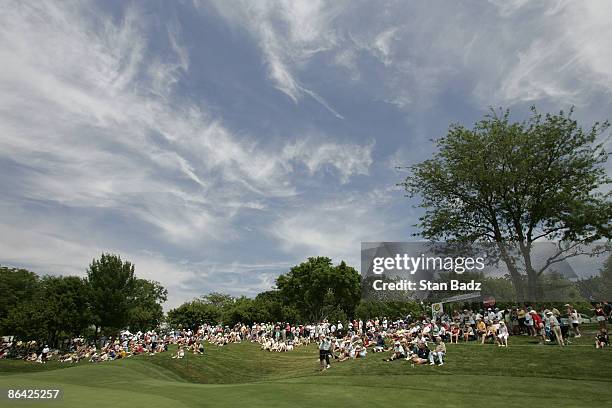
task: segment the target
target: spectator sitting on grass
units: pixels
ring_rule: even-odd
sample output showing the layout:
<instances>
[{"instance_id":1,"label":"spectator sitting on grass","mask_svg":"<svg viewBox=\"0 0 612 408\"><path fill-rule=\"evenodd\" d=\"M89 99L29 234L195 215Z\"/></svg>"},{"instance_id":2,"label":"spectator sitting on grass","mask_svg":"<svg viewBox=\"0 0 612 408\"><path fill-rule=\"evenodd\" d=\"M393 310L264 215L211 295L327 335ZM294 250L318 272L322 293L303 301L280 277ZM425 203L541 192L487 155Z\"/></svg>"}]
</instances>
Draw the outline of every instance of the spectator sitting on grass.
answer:
<instances>
[{"instance_id":1,"label":"spectator sitting on grass","mask_svg":"<svg viewBox=\"0 0 612 408\"><path fill-rule=\"evenodd\" d=\"M466 325L465 327L464 325L462 332L464 341L466 342L470 340L474 340L476 337L474 330L470 325Z\"/></svg>"},{"instance_id":2,"label":"spectator sitting on grass","mask_svg":"<svg viewBox=\"0 0 612 408\"><path fill-rule=\"evenodd\" d=\"M504 321L499 322L499 328L496 339L499 347L506 347L508 346L508 342L509 332L508 328Z\"/></svg>"},{"instance_id":3,"label":"spectator sitting on grass","mask_svg":"<svg viewBox=\"0 0 612 408\"><path fill-rule=\"evenodd\" d=\"M386 361L393 361L397 359L405 358L406 356L406 352L404 348L401 344L400 341L395 341L392 354L390 358L383 360Z\"/></svg>"},{"instance_id":4,"label":"spectator sitting on grass","mask_svg":"<svg viewBox=\"0 0 612 408\"><path fill-rule=\"evenodd\" d=\"M453 342L458 345L458 340L461 333L461 330L458 324L459 323L454 322L451 326L450 335L450 341L451 345Z\"/></svg>"},{"instance_id":5,"label":"spectator sitting on grass","mask_svg":"<svg viewBox=\"0 0 612 408\"><path fill-rule=\"evenodd\" d=\"M476 330L477 336L480 339L482 337L484 343L484 338L487 332L487 327L485 323L481 318L477 318Z\"/></svg>"},{"instance_id":6,"label":"spectator sitting on grass","mask_svg":"<svg viewBox=\"0 0 612 408\"><path fill-rule=\"evenodd\" d=\"M414 364L415 364L421 365L426 364L430 361L429 360L430 351L425 342L420 342L418 343L417 352L408 358Z\"/></svg>"},{"instance_id":7,"label":"spectator sitting on grass","mask_svg":"<svg viewBox=\"0 0 612 408\"><path fill-rule=\"evenodd\" d=\"M181 346L179 346L179 347L176 354L173 356L171 357L174 359L180 359L184 358L185 352L184 353L184 348Z\"/></svg>"},{"instance_id":8,"label":"spectator sitting on grass","mask_svg":"<svg viewBox=\"0 0 612 408\"><path fill-rule=\"evenodd\" d=\"M482 337L481 345L485 343L486 339L490 338L494 341L497 341L497 332L499 324L500 323L493 323L488 326L486 332Z\"/></svg>"},{"instance_id":9,"label":"spectator sitting on grass","mask_svg":"<svg viewBox=\"0 0 612 408\"><path fill-rule=\"evenodd\" d=\"M388 349L386 347L384 339L382 335L380 333L377 335L376 344L373 349L373 352L379 352L388 351Z\"/></svg>"},{"instance_id":10,"label":"spectator sitting on grass","mask_svg":"<svg viewBox=\"0 0 612 408\"><path fill-rule=\"evenodd\" d=\"M596 348L602 348L609 345L609 341L607 331L606 329L602 328L596 337L596 343L595 341Z\"/></svg>"},{"instance_id":11,"label":"spectator sitting on grass","mask_svg":"<svg viewBox=\"0 0 612 408\"><path fill-rule=\"evenodd\" d=\"M444 358L446 352L446 348L445 344L440 337L436 337L436 345L434 351L429 352L429 357L430 365L434 365L435 364L434 360L437 359L440 366L444 364L443 361L443 356Z\"/></svg>"},{"instance_id":12,"label":"spectator sitting on grass","mask_svg":"<svg viewBox=\"0 0 612 408\"><path fill-rule=\"evenodd\" d=\"M355 358L365 358L367 354L367 349L364 345L358 344L357 345L355 348Z\"/></svg>"}]
</instances>

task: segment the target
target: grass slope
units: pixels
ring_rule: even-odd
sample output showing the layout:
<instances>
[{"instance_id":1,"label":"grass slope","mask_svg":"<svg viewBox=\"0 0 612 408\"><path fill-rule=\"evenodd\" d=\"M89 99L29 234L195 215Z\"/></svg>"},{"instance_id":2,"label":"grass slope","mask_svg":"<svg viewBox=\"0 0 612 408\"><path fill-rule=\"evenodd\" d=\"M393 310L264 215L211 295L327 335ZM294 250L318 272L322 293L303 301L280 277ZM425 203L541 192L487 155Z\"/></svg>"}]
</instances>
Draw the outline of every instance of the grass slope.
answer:
<instances>
[{"instance_id":1,"label":"grass slope","mask_svg":"<svg viewBox=\"0 0 612 408\"><path fill-rule=\"evenodd\" d=\"M541 403L556 407L599 407L612 405L612 349L594 350L589 336L565 348L548 345L539 345L526 338L512 338L509 349L473 343L448 346L447 363L442 367L421 366L413 367L406 361L383 362L381 354L369 354L367 359L334 364L325 374L318 372L317 351L314 345L283 354L262 352L257 345L247 343L230 345L222 348L208 346L205 356L188 355L184 360L172 360L169 353L97 364L81 363L76 367L52 362L44 365L15 361L0 361L0 388L62 387L65 391L62 402L9 402L0 399L0 405L20 407L30 406L103 407L267 407L285 406L296 407L364 407L396 405L450 407L463 406L478 407L482 406L523 407L527 404Z\"/></svg>"}]
</instances>

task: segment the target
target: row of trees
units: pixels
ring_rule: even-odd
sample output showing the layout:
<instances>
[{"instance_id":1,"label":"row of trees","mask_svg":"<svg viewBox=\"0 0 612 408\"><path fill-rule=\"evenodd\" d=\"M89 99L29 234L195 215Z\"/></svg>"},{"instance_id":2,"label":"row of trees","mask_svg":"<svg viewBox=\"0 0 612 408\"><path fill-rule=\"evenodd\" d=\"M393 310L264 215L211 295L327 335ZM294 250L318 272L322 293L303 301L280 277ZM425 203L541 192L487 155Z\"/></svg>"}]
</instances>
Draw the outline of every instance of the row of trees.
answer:
<instances>
[{"instance_id":1,"label":"row of trees","mask_svg":"<svg viewBox=\"0 0 612 408\"><path fill-rule=\"evenodd\" d=\"M134 265L116 255L104 254L98 259L94 259L88 268L86 277L68 276L40 276L24 269L0 267L0 315L0 334L14 335L19 338L41 340L55 346L64 338L88 334L93 338L100 334L113 333L125 327L136 330L147 329L159 325L163 317L162 303L166 301L167 291L157 282L137 278L134 273Z\"/></svg>"},{"instance_id":2,"label":"row of trees","mask_svg":"<svg viewBox=\"0 0 612 408\"><path fill-rule=\"evenodd\" d=\"M114 255L103 254L101 258L93 261L89 267L85 278L70 276L39 276L26 270L0 267L0 290L5 296L0 297L0 333L15 335L22 339L37 339L56 345L64 338L83 335L94 339L99 333L115 335L118 329L145 330L158 327L164 319L162 304L166 299L167 292L159 283L136 278L133 264ZM308 323L326 319L332 321L356 318L366 319L378 316L400 317L410 314L416 317L429 312L421 302L397 299L362 299L362 284L367 285L356 270L342 262L335 266L328 257L314 257L294 267L286 274L278 276L275 289L263 292L253 298L237 297L219 293L212 293L185 303L169 311L165 320L171 328L194 328L203 323L233 325L237 323L272 322ZM565 299L577 305L584 304L587 312L589 298L606 299L612 295L612 256L606 263L598 276L573 282L560 280ZM487 278L467 273L462 275L442 276L443 281L453 278L465 281L475 278L486 283L485 292L495 294L500 300L513 298L511 281L503 278ZM452 296L452 292L439 292L437 301Z\"/></svg>"},{"instance_id":3,"label":"row of trees","mask_svg":"<svg viewBox=\"0 0 612 408\"><path fill-rule=\"evenodd\" d=\"M330 258L324 257L311 257L306 261L291 268L287 274L280 275L276 281L276 289L260 293L255 298L237 297L214 293L186 303L168 312L168 320L171 325L178 327L192 327L203 322L212 323L222 322L229 325L239 322L266 322L270 321L311 322L323 319L343 319L354 316L361 299L361 278L359 272L344 262L334 266Z\"/></svg>"}]
</instances>

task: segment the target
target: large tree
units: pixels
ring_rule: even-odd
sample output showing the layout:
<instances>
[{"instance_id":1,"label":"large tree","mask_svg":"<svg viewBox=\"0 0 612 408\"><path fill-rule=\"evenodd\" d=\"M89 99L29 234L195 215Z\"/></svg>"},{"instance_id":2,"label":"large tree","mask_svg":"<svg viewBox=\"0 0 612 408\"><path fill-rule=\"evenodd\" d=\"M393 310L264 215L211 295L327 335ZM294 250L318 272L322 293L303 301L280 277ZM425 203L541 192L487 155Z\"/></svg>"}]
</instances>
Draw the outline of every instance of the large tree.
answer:
<instances>
[{"instance_id":1,"label":"large tree","mask_svg":"<svg viewBox=\"0 0 612 408\"><path fill-rule=\"evenodd\" d=\"M10 310L22 303L27 302L34 297L39 286L39 277L33 272L23 269L0 266L0 332L6 332L2 327L2 320L7 318Z\"/></svg>"},{"instance_id":2,"label":"large tree","mask_svg":"<svg viewBox=\"0 0 612 408\"><path fill-rule=\"evenodd\" d=\"M278 289L286 304L293 305L301 314L303 318L312 321L318 321L331 315L336 315L340 312L349 317L353 316L355 308L359 301L361 293L360 276L358 272L343 261L335 267L329 257L311 257L305 262L291 268L288 274L279 276L276 281Z\"/></svg>"},{"instance_id":3,"label":"large tree","mask_svg":"<svg viewBox=\"0 0 612 408\"><path fill-rule=\"evenodd\" d=\"M145 331L159 326L163 318L163 310L162 305L167 299L167 291L159 282L142 279L135 279L134 283L132 304L129 310L129 316L127 324L131 330L138 330Z\"/></svg>"},{"instance_id":4,"label":"large tree","mask_svg":"<svg viewBox=\"0 0 612 408\"><path fill-rule=\"evenodd\" d=\"M8 332L26 340L34 339L46 342L51 345L55 346L59 345L59 341L63 338L82 334L89 324L90 318L88 306L88 292L82 278L71 276L46 276L39 280L37 285L31 289L30 297L14 305L3 320L3 325Z\"/></svg>"},{"instance_id":5,"label":"large tree","mask_svg":"<svg viewBox=\"0 0 612 408\"><path fill-rule=\"evenodd\" d=\"M56 346L62 335L67 336L74 336L82 334L89 324L91 319L88 307L88 291L84 279L74 276L45 276L42 280L42 296L41 301L43 310L41 314L45 317L48 334L48 341Z\"/></svg>"},{"instance_id":6,"label":"large tree","mask_svg":"<svg viewBox=\"0 0 612 408\"><path fill-rule=\"evenodd\" d=\"M222 310L210 303L206 303L199 299L184 303L168 312L168 322L175 328L190 328L194 329L205 322L211 324L220 322Z\"/></svg>"},{"instance_id":7,"label":"large tree","mask_svg":"<svg viewBox=\"0 0 612 408\"><path fill-rule=\"evenodd\" d=\"M411 174L402 183L411 197L418 196L425 211L420 220L421 236L429 240L447 240L465 243L484 242L494 243L501 259L505 262L519 298L523 300L538 300L538 282L542 274L553 265L566 259L593 250L585 245L601 240L609 240L612 209L610 193L601 192L610 181L604 166L608 155L599 138L608 127L608 123L597 123L584 130L572 117L572 111L542 115L532 108L530 117L525 122L510 122L508 111L500 112L493 111L471 129L458 124L450 126L447 135L437 140L437 150L432 158L410 167ZM540 241L555 241L559 243L557 251L546 259L545 264L535 267L532 256L533 244ZM526 275L527 289L522 286L522 274ZM514 247L518 256L512 256Z\"/></svg>"},{"instance_id":8,"label":"large tree","mask_svg":"<svg viewBox=\"0 0 612 408\"><path fill-rule=\"evenodd\" d=\"M94 259L88 268L87 275L91 309L96 327L102 329L116 330L124 327L128 324L130 308L134 305L134 300L136 284L136 279L134 275L134 265L127 261L123 261L120 256L106 253L101 255L100 259Z\"/></svg>"}]
</instances>

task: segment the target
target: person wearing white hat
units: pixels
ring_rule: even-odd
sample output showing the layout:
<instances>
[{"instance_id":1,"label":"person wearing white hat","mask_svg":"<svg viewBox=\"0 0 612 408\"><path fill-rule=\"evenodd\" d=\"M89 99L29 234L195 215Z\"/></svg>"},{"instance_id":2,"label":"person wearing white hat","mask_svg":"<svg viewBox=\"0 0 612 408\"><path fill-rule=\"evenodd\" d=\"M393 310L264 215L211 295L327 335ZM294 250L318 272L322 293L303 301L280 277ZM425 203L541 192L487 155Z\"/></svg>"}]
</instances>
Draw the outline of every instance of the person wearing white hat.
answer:
<instances>
[{"instance_id":1,"label":"person wearing white hat","mask_svg":"<svg viewBox=\"0 0 612 408\"><path fill-rule=\"evenodd\" d=\"M547 311L546 314L549 321L552 333L554 333L556 340L558 345L563 346L565 345L563 339L559 321L558 320L554 315L552 311Z\"/></svg>"},{"instance_id":2,"label":"person wearing white hat","mask_svg":"<svg viewBox=\"0 0 612 408\"><path fill-rule=\"evenodd\" d=\"M392 361L398 359L404 358L406 357L406 353L404 347L402 346L400 341L395 341L394 344L393 349L393 353L390 358L389 358L384 361Z\"/></svg>"}]
</instances>

